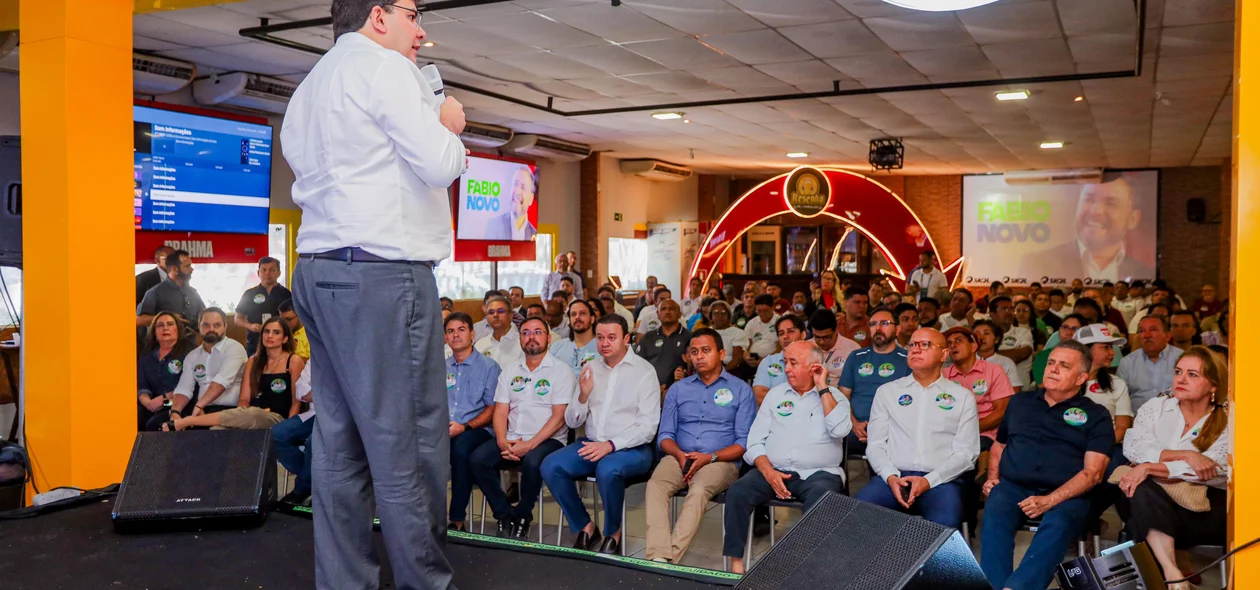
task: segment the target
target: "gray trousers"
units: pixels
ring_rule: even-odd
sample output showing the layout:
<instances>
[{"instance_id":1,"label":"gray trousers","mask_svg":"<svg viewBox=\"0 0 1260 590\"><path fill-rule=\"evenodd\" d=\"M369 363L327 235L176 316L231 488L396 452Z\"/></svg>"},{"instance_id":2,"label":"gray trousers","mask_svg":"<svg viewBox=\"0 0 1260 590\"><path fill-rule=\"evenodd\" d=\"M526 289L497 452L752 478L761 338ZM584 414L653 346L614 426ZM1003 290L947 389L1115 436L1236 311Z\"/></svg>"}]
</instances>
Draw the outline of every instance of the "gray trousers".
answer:
<instances>
[{"instance_id":1,"label":"gray trousers","mask_svg":"<svg viewBox=\"0 0 1260 590\"><path fill-rule=\"evenodd\" d=\"M376 589L380 584L380 564L373 545L373 501L381 522L384 544L398 589L452 589L452 569L444 554L446 484L449 478L449 418L444 383L440 306L433 270L426 264L347 262L302 257L293 275L295 310L304 323L311 348L312 389L319 416L313 435L312 481L317 588L332 590Z\"/></svg>"}]
</instances>

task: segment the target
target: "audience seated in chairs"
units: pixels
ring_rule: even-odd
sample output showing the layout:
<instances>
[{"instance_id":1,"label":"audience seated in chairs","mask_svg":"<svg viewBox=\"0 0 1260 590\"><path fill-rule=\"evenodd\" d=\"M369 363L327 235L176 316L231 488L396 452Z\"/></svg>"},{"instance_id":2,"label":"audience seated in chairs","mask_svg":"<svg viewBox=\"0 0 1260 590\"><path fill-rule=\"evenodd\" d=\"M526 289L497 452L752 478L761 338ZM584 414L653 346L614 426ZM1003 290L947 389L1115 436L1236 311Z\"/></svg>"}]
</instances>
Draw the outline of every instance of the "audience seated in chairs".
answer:
<instances>
[{"instance_id":1,"label":"audience seated in chairs","mask_svg":"<svg viewBox=\"0 0 1260 590\"><path fill-rule=\"evenodd\" d=\"M1139 409L1136 422L1125 438L1124 453L1135 465L1122 473L1118 470L1120 488L1131 501L1132 516L1126 525L1134 541L1148 543L1168 580L1181 579L1190 570L1176 561L1175 548L1199 545L1225 545L1227 529L1226 487L1230 469L1231 437L1226 400L1228 370L1223 360L1205 347L1193 346L1180 356L1176 364L1171 394L1158 396ZM1179 590L1190 588L1189 584L1181 583L1169 587Z\"/></svg>"},{"instance_id":2,"label":"audience seated in chairs","mask_svg":"<svg viewBox=\"0 0 1260 590\"><path fill-rule=\"evenodd\" d=\"M184 336L188 325L172 312L159 312L154 317L146 333L144 348L138 358L137 376L138 380L138 431L157 430L163 422L169 420L166 404L170 402L182 375L184 358L192 347Z\"/></svg>"},{"instance_id":3,"label":"audience seated in chairs","mask_svg":"<svg viewBox=\"0 0 1260 590\"><path fill-rule=\"evenodd\" d=\"M309 410L288 418L272 427L273 438L278 461L291 473L296 475L294 487L280 502L291 504L305 504L311 497L312 450L310 444L315 421L315 413L311 381L311 364L307 362L294 386L294 392L299 401L309 405Z\"/></svg>"},{"instance_id":4,"label":"audience seated in chairs","mask_svg":"<svg viewBox=\"0 0 1260 590\"><path fill-rule=\"evenodd\" d=\"M294 345L290 328L281 317L273 317L262 323L260 350L245 363L244 376L237 381L238 393L235 407L208 414L195 414L188 417L178 417L163 425L163 430L182 430L194 426L229 429L256 429L269 428L299 413L300 401L294 390L294 384L299 378L306 363L302 358L293 353ZM222 334L215 331L218 324L210 323L207 332L207 320L221 315L208 310L203 315L203 338L208 344L215 345L214 339L223 338ZM215 397L209 403L231 398L228 390ZM216 344L240 347L233 339L223 339ZM203 395L196 405L203 408L209 395ZM207 387L207 394L212 393L217 381Z\"/></svg>"},{"instance_id":5,"label":"audience seated in chairs","mask_svg":"<svg viewBox=\"0 0 1260 590\"><path fill-rule=\"evenodd\" d=\"M802 500L806 511L828 492L840 493L844 484L844 439L851 429L850 413L847 399L835 389L827 387L822 350L810 342L797 342L789 346L784 353L787 381L771 389L762 404L750 430L745 460L757 467L731 485L726 495L725 528L723 555L732 558L732 572L744 573L744 555L750 520L754 507L775 498Z\"/></svg>"},{"instance_id":6,"label":"audience seated in chairs","mask_svg":"<svg viewBox=\"0 0 1260 590\"><path fill-rule=\"evenodd\" d=\"M626 480L650 472L654 455L651 445L656 436L661 414L661 398L656 369L648 362L630 350L628 328L621 316L613 315L601 319L595 326L600 359L586 364L579 378L579 394L568 406L564 419L570 428L586 427L586 436L543 460L542 475L577 537L574 547L609 554L618 554L623 537L621 518ZM596 529L576 489L575 480L594 475L605 509L604 534ZM677 303L666 299L661 307L664 324L677 323Z\"/></svg>"},{"instance_id":7,"label":"audience seated in chairs","mask_svg":"<svg viewBox=\"0 0 1260 590\"><path fill-rule=\"evenodd\" d=\"M198 324L202 343L191 350L184 358L184 370L171 397L172 405L168 421L159 426L169 427L170 421L185 416L199 416L237 407L247 355L243 346L239 342L226 337L226 315L220 308L209 308L201 313ZM197 400L192 408L186 407L195 396Z\"/></svg>"},{"instance_id":8,"label":"audience seated in chairs","mask_svg":"<svg viewBox=\"0 0 1260 590\"><path fill-rule=\"evenodd\" d=\"M971 471L980 451L977 409L972 393L943 376L941 370L947 354L944 336L932 329L920 329L913 337L907 361L912 374L878 387L870 412L866 454L877 476L855 497L890 509L917 514L930 521L953 528L960 528L963 518L964 473Z\"/></svg>"},{"instance_id":9,"label":"audience seated in chairs","mask_svg":"<svg viewBox=\"0 0 1260 590\"><path fill-rule=\"evenodd\" d=\"M812 333L813 337L809 342L816 344L824 355L823 364L826 374L827 385L833 387L838 386L843 371L844 365L850 354L860 348L857 343L839 333L836 315L827 309L820 309L809 319L809 327Z\"/></svg>"},{"instance_id":10,"label":"audience seated in chairs","mask_svg":"<svg viewBox=\"0 0 1260 590\"><path fill-rule=\"evenodd\" d=\"M1042 590L1048 586L1071 541L1079 536L1087 524L1090 502L1087 493L1102 480L1115 437L1107 410L1080 393L1088 378L1092 357L1088 348L1076 341L1063 342L1051 353L1046 369L1044 389L1018 393L1010 401L991 450L984 492L988 495L981 533L981 566L992 587L1014 590ZM1039 519L1040 525L1018 568L1013 568L1015 533L1026 522Z\"/></svg>"},{"instance_id":11,"label":"audience seated in chairs","mask_svg":"<svg viewBox=\"0 0 1260 590\"><path fill-rule=\"evenodd\" d=\"M502 372L499 365L473 348L474 331L471 317L462 312L452 312L444 321L445 343L453 353L445 359L446 374L445 378L449 417L451 496L448 515L449 529L466 531L465 521L474 483L471 458L474 451L486 444L495 441L492 427L496 390Z\"/></svg>"},{"instance_id":12,"label":"audience seated in chairs","mask_svg":"<svg viewBox=\"0 0 1260 590\"><path fill-rule=\"evenodd\" d=\"M674 383L666 394L660 418L659 445L663 458L654 470L646 492L646 559L677 563L687 551L700 525L709 500L729 487L738 477L742 457L746 450L748 433L757 412L756 401L749 386L724 370L725 352L721 335L714 329L701 329L692 334L689 349L689 358L696 373ZM670 530L671 497L681 489L687 489L687 494L674 529Z\"/></svg>"},{"instance_id":13,"label":"audience seated in chairs","mask_svg":"<svg viewBox=\"0 0 1260 590\"><path fill-rule=\"evenodd\" d=\"M666 390L676 379L676 369L685 366L684 358L690 338L690 333L680 322L680 312L678 303L670 299L663 299L658 302L656 310L659 318L659 328L642 335L634 345L635 355L645 360L654 368L659 385L658 400L662 399ZM663 294L668 294L667 290L657 289Z\"/></svg>"},{"instance_id":14,"label":"audience seated in chairs","mask_svg":"<svg viewBox=\"0 0 1260 590\"><path fill-rule=\"evenodd\" d=\"M472 452L470 459L471 471L498 523L498 536L528 539L533 509L543 485L541 466L547 456L563 448L566 439L565 410L577 394L577 385L570 367L548 353L550 331L546 321L532 316L520 325L518 338L523 354L515 362L502 367L494 395L493 427L495 439L484 443ZM518 504L513 507L502 487L500 470L517 466L521 471Z\"/></svg>"},{"instance_id":15,"label":"audience seated in chairs","mask_svg":"<svg viewBox=\"0 0 1260 590\"><path fill-rule=\"evenodd\" d=\"M306 334L304 325L294 310L292 299L281 302L278 306L278 312L280 317L284 319L289 326L293 334L293 339L295 344L294 353L305 360L309 361L311 355L309 341Z\"/></svg>"}]
</instances>

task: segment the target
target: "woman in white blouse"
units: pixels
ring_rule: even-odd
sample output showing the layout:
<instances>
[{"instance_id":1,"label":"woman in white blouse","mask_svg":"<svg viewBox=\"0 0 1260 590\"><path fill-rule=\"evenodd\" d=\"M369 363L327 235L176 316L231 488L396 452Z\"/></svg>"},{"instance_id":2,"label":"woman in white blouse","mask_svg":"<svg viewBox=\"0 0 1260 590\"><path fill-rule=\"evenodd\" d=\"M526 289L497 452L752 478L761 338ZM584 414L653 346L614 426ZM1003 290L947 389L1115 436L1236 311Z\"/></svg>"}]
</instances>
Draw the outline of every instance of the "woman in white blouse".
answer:
<instances>
[{"instance_id":1,"label":"woman in white blouse","mask_svg":"<svg viewBox=\"0 0 1260 590\"><path fill-rule=\"evenodd\" d=\"M1120 480L1119 487L1131 500L1132 517L1126 523L1134 541L1146 541L1162 567L1166 580L1182 579L1186 573L1176 563L1175 547L1225 543L1227 530L1226 495L1231 449L1227 406L1227 368L1221 357L1204 346L1191 346L1179 359L1175 367L1171 396L1162 395L1141 406L1134 426L1125 437L1124 454L1135 466ZM1207 512L1191 511L1173 499L1160 483L1186 482L1207 488L1192 491L1206 491ZM1190 588L1183 583L1169 588ZM1178 493L1179 497L1194 495Z\"/></svg>"},{"instance_id":2,"label":"woman in white blouse","mask_svg":"<svg viewBox=\"0 0 1260 590\"><path fill-rule=\"evenodd\" d=\"M743 329L731 324L731 313L729 305L725 301L719 300L712 303L709 308L710 326L721 335L726 354L726 369L732 372L739 371L743 364L745 351L749 344L748 340Z\"/></svg>"}]
</instances>

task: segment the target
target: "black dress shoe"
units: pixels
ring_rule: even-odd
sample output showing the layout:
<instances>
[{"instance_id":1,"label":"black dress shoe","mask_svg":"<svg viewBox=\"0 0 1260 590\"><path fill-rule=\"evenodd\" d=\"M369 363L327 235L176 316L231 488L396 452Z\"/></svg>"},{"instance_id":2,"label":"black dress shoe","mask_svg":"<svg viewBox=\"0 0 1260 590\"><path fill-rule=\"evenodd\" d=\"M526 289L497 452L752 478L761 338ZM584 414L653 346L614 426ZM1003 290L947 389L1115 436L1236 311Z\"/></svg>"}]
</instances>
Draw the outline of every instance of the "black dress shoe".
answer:
<instances>
[{"instance_id":1,"label":"black dress shoe","mask_svg":"<svg viewBox=\"0 0 1260 590\"><path fill-rule=\"evenodd\" d=\"M498 521L497 532L497 536L501 538L510 538L512 535L516 524L514 519L506 518Z\"/></svg>"},{"instance_id":2,"label":"black dress shoe","mask_svg":"<svg viewBox=\"0 0 1260 590\"><path fill-rule=\"evenodd\" d=\"M602 536L598 530L595 530L593 534L588 534L584 531L580 531L573 546L573 548L591 551L595 551L599 548Z\"/></svg>"},{"instance_id":3,"label":"black dress shoe","mask_svg":"<svg viewBox=\"0 0 1260 590\"><path fill-rule=\"evenodd\" d=\"M310 499L311 495L309 491L304 492L302 491L294 490L285 495L280 501L282 503L294 505L303 505Z\"/></svg>"},{"instance_id":4,"label":"black dress shoe","mask_svg":"<svg viewBox=\"0 0 1260 590\"><path fill-rule=\"evenodd\" d=\"M613 537L606 537L603 541L598 551L601 553L611 555L618 555L620 552L620 548L619 541Z\"/></svg>"},{"instance_id":5,"label":"black dress shoe","mask_svg":"<svg viewBox=\"0 0 1260 590\"><path fill-rule=\"evenodd\" d=\"M518 540L524 541L528 541L531 525L530 521L520 519L515 522L512 533L512 537Z\"/></svg>"},{"instance_id":6,"label":"black dress shoe","mask_svg":"<svg viewBox=\"0 0 1260 590\"><path fill-rule=\"evenodd\" d=\"M754 520L753 533L755 537L762 537L770 534L770 515L768 506L758 506L754 511Z\"/></svg>"}]
</instances>

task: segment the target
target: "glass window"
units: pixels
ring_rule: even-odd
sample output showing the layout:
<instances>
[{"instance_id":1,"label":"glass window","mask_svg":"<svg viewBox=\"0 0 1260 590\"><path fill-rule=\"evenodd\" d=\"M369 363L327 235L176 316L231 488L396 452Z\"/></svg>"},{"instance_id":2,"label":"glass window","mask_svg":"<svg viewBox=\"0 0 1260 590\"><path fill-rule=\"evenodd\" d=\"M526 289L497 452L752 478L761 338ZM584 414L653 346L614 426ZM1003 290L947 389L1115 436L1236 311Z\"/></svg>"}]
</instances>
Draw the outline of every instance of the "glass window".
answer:
<instances>
[{"instance_id":1,"label":"glass window","mask_svg":"<svg viewBox=\"0 0 1260 590\"><path fill-rule=\"evenodd\" d=\"M218 307L229 313L234 313L237 304L245 291L259 284L256 263L194 263L193 276L191 284L198 292L207 307ZM152 263L135 265L136 275L153 267Z\"/></svg>"},{"instance_id":2,"label":"glass window","mask_svg":"<svg viewBox=\"0 0 1260 590\"><path fill-rule=\"evenodd\" d=\"M22 310L23 280L23 269L12 267L0 267L0 328L15 326L20 323Z\"/></svg>"},{"instance_id":3,"label":"glass window","mask_svg":"<svg viewBox=\"0 0 1260 590\"><path fill-rule=\"evenodd\" d=\"M287 256L289 251L288 240L288 227L284 224L270 224L269 229L269 242L268 246L269 256L276 258L279 262L279 267L281 271L281 275L279 282L287 288L291 288L287 262Z\"/></svg>"},{"instance_id":4,"label":"glass window","mask_svg":"<svg viewBox=\"0 0 1260 590\"><path fill-rule=\"evenodd\" d=\"M439 294L454 299L482 299L486 291L492 288L491 281L491 262L458 262L448 259L439 264L435 271ZM498 263L499 275L497 288L505 289L514 286L521 286L527 295L539 295L545 278L551 271L554 248L551 234L539 233L535 237L536 253L535 259L531 261L507 261Z\"/></svg>"},{"instance_id":5,"label":"glass window","mask_svg":"<svg viewBox=\"0 0 1260 590\"><path fill-rule=\"evenodd\" d=\"M544 282L551 269L554 258L551 234L539 233L535 237L536 253L535 261L510 261L500 262L498 268L498 284L500 288L509 288L515 286L520 286L527 296L540 294Z\"/></svg>"},{"instance_id":6,"label":"glass window","mask_svg":"<svg viewBox=\"0 0 1260 590\"><path fill-rule=\"evenodd\" d=\"M648 252L647 239L609 238L609 275L618 277L621 282L621 290L641 290L646 288Z\"/></svg>"}]
</instances>

